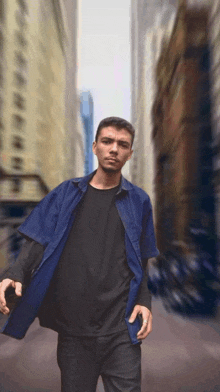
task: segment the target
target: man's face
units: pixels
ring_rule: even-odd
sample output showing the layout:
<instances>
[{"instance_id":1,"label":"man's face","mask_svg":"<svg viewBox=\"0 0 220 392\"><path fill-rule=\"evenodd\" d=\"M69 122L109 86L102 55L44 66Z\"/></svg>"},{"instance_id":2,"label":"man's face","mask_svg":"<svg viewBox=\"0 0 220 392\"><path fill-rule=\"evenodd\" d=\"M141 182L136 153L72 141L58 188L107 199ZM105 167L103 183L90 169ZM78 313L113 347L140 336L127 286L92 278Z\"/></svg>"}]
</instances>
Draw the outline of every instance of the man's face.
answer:
<instances>
[{"instance_id":1,"label":"man's face","mask_svg":"<svg viewBox=\"0 0 220 392\"><path fill-rule=\"evenodd\" d=\"M101 129L97 142L93 142L93 151L97 158L100 166L104 171L109 172L119 172L126 162L126 161L130 159L133 152L131 148L132 138L131 134L125 129L118 130L113 126L109 126Z\"/></svg>"}]
</instances>

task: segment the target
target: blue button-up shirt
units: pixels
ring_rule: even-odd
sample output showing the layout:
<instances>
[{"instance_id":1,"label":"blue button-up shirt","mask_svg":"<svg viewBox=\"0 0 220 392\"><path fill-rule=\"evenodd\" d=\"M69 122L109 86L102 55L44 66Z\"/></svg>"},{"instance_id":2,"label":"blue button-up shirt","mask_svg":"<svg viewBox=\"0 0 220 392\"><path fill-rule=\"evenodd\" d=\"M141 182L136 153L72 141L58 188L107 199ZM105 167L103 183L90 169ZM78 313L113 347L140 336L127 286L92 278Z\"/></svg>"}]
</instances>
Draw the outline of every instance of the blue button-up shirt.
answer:
<instances>
[{"instance_id":1,"label":"blue button-up shirt","mask_svg":"<svg viewBox=\"0 0 220 392\"><path fill-rule=\"evenodd\" d=\"M95 172L87 176L65 181L49 193L38 205L19 228L20 233L31 238L45 247L45 250L42 261L37 269L34 273L30 284L9 317L1 332L15 338L20 339L24 337L28 328L35 318L45 296L55 269L58 262L74 220L77 206L87 190L88 184ZM156 247L153 223L151 202L148 195L140 188L132 184L121 175L120 186L115 201L118 212L125 229L125 244L127 260L128 264L134 275L130 283L130 287L126 309L125 319L131 339L133 344L139 343L137 337L137 333L140 328L140 323L138 317L132 324L128 321L136 302L138 294L143 277L143 272L142 261L158 255L159 253Z\"/></svg>"}]
</instances>

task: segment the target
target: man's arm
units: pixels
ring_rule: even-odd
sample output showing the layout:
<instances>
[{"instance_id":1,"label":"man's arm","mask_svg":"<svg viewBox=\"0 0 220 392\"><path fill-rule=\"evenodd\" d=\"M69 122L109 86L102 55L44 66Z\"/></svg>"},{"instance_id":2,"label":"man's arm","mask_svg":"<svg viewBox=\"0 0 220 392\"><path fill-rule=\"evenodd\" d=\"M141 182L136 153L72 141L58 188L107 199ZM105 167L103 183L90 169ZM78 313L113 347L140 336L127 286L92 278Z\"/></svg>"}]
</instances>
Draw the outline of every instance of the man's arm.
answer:
<instances>
[{"instance_id":1,"label":"man's arm","mask_svg":"<svg viewBox=\"0 0 220 392\"><path fill-rule=\"evenodd\" d=\"M27 280L31 278L32 271L37 268L41 261L43 256L44 250L44 246L38 243L33 240L27 238L25 242L22 246L21 250L17 259L15 263L7 268L1 275L0 280L1 280L0 287L0 311L4 314L9 314L10 310L6 302L6 292L9 288L13 288L15 291L15 295L19 297L22 295L22 285L27 283Z\"/></svg>"},{"instance_id":2,"label":"man's arm","mask_svg":"<svg viewBox=\"0 0 220 392\"><path fill-rule=\"evenodd\" d=\"M151 302L151 294L148 287L148 268L147 264L148 260L146 260L142 262L143 266L144 274L142 282L140 288L137 300L137 304L134 308L131 316L129 320L132 323L138 315L140 315L142 319L142 326L137 335L138 340L139 339L145 339L152 330L152 323Z\"/></svg>"},{"instance_id":3,"label":"man's arm","mask_svg":"<svg viewBox=\"0 0 220 392\"><path fill-rule=\"evenodd\" d=\"M143 279L141 284L140 287L137 300L136 303L139 305L144 306L150 310L151 312L151 306L152 296L150 291L148 287L148 260L144 260L143 262L142 260L143 270Z\"/></svg>"},{"instance_id":4,"label":"man's arm","mask_svg":"<svg viewBox=\"0 0 220 392\"><path fill-rule=\"evenodd\" d=\"M0 281L7 278L10 279L24 283L26 274L31 271L35 269L40 263L42 258L45 247L44 246L29 238L26 238L22 246L18 256L16 262L11 265L4 270L0 276Z\"/></svg>"},{"instance_id":5,"label":"man's arm","mask_svg":"<svg viewBox=\"0 0 220 392\"><path fill-rule=\"evenodd\" d=\"M156 241L155 237L153 221L152 206L148 195L145 201L143 208L142 231L140 242L140 246L144 275L139 291L137 300L137 304L134 308L131 316L129 320L132 323L139 314L142 318L142 326L137 335L137 339L145 339L152 330L152 323L151 300L151 294L148 288L148 278L147 263L148 259L158 256L159 252L156 246Z\"/></svg>"}]
</instances>

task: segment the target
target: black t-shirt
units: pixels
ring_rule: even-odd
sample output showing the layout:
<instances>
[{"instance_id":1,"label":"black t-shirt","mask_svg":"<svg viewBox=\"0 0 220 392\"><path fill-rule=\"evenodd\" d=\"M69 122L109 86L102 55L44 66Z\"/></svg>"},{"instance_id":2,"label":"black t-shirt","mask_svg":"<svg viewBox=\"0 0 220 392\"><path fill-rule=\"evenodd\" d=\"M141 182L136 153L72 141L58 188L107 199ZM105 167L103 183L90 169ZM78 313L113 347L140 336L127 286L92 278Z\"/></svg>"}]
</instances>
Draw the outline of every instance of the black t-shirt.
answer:
<instances>
[{"instance_id":1,"label":"black t-shirt","mask_svg":"<svg viewBox=\"0 0 220 392\"><path fill-rule=\"evenodd\" d=\"M133 275L127 264L124 239L125 237L124 228L115 205L115 197L118 187L105 190L96 189L90 185L81 203L61 256L55 276L56 286L55 290L56 302L56 321L60 329L65 333L73 335L85 335L89 336L104 335L123 330L127 328L124 319L130 281Z\"/></svg>"}]
</instances>

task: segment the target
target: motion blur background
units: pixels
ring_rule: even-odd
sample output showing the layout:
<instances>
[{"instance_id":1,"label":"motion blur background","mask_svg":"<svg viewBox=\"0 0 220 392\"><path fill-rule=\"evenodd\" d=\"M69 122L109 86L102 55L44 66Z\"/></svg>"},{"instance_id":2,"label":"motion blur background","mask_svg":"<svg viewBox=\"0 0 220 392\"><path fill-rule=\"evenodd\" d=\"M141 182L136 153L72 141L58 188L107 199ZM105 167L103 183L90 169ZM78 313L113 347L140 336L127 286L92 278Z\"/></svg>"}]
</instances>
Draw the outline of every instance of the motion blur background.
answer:
<instances>
[{"instance_id":1,"label":"motion blur background","mask_svg":"<svg viewBox=\"0 0 220 392\"><path fill-rule=\"evenodd\" d=\"M136 130L133 159L124 166L123 173L126 178L144 189L152 200L157 241L161 256L149 261L149 287L152 291L155 309L155 324L160 326L143 345L145 356L144 363L143 384L147 391L220 392L220 381L216 364L220 357L219 320L220 194L220 0L113 0L106 2L95 0L0 0L0 271L15 261L23 241L15 231L41 199L62 181L89 173L98 166L91 149L97 125L106 116L119 116L131 121ZM55 355L54 331L41 331L35 323L26 338L35 335L35 349L24 349L24 342L15 342L10 338L2 337L1 364L3 378L1 391L59 391L57 380L60 373L47 371L48 378L41 368L36 368L36 358L22 369L18 358L21 353L28 355L38 349L37 342L47 339L46 351L39 345L38 358L57 367L47 352ZM161 351L154 351L158 341L167 357L162 361ZM173 329L175 322L180 333L176 335ZM179 368L173 373L174 362L179 363ZM206 336L206 344L200 342L200 336ZM18 370L13 374L8 370L11 366ZM40 385L40 380L46 381L45 390ZM34 377L31 362L38 377ZM166 372L163 364L168 358ZM196 362L198 367L191 371Z\"/></svg>"}]
</instances>

